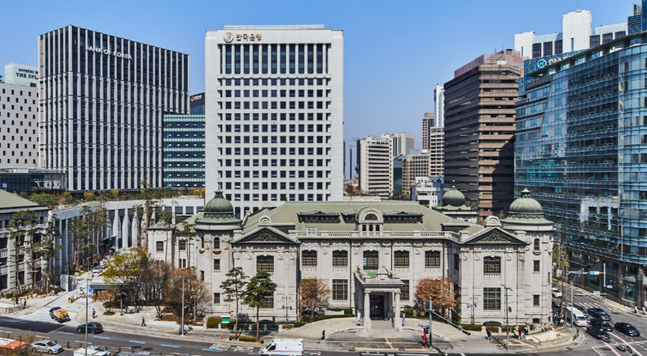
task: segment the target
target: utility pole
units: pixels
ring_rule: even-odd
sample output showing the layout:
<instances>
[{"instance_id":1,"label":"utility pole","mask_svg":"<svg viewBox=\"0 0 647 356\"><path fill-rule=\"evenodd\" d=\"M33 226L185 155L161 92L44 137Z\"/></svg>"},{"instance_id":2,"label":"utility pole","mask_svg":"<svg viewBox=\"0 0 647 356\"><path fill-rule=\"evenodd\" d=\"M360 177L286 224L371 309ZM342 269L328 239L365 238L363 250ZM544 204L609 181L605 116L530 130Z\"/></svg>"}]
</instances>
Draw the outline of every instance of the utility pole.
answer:
<instances>
[{"instance_id":1,"label":"utility pole","mask_svg":"<svg viewBox=\"0 0 647 356\"><path fill-rule=\"evenodd\" d=\"M84 340L85 344L84 355L87 356L88 340L88 288L88 279L89 273L87 273L85 278L86 282L85 301L85 338Z\"/></svg>"},{"instance_id":2,"label":"utility pole","mask_svg":"<svg viewBox=\"0 0 647 356\"><path fill-rule=\"evenodd\" d=\"M433 346L432 345L432 297L430 297L429 300L429 347Z\"/></svg>"},{"instance_id":3,"label":"utility pole","mask_svg":"<svg viewBox=\"0 0 647 356\"><path fill-rule=\"evenodd\" d=\"M181 326L181 332L183 338L185 336L184 327L184 308L185 288L185 279L183 275L182 277L182 310L181 315L182 319Z\"/></svg>"},{"instance_id":4,"label":"utility pole","mask_svg":"<svg viewBox=\"0 0 647 356\"><path fill-rule=\"evenodd\" d=\"M571 316L570 321L570 327L573 328L573 314L574 308L573 291L573 282L571 279L571 308L570 312Z\"/></svg>"},{"instance_id":5,"label":"utility pole","mask_svg":"<svg viewBox=\"0 0 647 356\"><path fill-rule=\"evenodd\" d=\"M509 314L510 310L508 304L508 290L512 291L512 289L503 284L499 282L499 283L505 290L505 298L506 326L506 341L507 339L506 346L506 350L509 350Z\"/></svg>"}]
</instances>

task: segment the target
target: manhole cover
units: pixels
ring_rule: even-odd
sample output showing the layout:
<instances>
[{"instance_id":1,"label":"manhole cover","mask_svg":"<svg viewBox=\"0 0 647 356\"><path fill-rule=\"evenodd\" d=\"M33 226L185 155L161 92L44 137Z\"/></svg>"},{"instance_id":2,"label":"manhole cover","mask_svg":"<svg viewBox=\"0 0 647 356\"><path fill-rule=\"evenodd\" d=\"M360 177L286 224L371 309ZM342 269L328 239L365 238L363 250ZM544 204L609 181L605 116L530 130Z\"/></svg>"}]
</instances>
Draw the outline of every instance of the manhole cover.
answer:
<instances>
[{"instance_id":1,"label":"manhole cover","mask_svg":"<svg viewBox=\"0 0 647 356\"><path fill-rule=\"evenodd\" d=\"M401 351L405 351L405 348L401 347L399 347L398 350Z\"/></svg>"}]
</instances>

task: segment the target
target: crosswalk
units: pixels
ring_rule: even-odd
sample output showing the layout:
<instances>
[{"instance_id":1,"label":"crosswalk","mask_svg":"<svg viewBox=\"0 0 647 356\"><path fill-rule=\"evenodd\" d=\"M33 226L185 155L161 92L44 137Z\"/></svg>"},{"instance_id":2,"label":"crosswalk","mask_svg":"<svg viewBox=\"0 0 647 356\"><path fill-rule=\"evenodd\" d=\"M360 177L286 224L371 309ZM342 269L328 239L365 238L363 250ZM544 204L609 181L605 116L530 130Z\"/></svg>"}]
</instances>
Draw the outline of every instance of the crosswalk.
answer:
<instances>
[{"instance_id":1,"label":"crosswalk","mask_svg":"<svg viewBox=\"0 0 647 356\"><path fill-rule=\"evenodd\" d=\"M600 356L617 356L620 352L620 354L624 354L624 352L617 351L616 346L619 344L624 344L612 341L612 343L599 346L595 346L591 348ZM647 341L638 341L634 342L627 342L634 350L634 354L638 354L647 355Z\"/></svg>"},{"instance_id":2,"label":"crosswalk","mask_svg":"<svg viewBox=\"0 0 647 356\"><path fill-rule=\"evenodd\" d=\"M233 352L244 353L252 355L260 355L260 347L244 345L234 345L222 343L213 343L209 348L203 349L203 351L220 352L224 352L229 351ZM321 352L304 351L303 354L305 356L320 356Z\"/></svg>"}]
</instances>

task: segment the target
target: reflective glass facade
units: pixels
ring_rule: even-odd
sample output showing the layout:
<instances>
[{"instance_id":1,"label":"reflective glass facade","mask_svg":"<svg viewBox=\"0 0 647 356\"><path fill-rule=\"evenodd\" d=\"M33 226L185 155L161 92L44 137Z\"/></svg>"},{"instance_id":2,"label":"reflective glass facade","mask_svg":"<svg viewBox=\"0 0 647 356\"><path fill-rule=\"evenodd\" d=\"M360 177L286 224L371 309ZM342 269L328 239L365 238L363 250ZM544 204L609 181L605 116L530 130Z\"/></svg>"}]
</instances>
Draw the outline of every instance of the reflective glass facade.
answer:
<instances>
[{"instance_id":1,"label":"reflective glass facade","mask_svg":"<svg viewBox=\"0 0 647 356\"><path fill-rule=\"evenodd\" d=\"M608 291L611 296L627 303L643 302L643 266L647 261L647 48L644 32L550 63L546 61L528 71L524 79L526 98L517 102L515 157L515 192L527 187L533 192L533 197L542 204L546 218L555 222L557 240L566 245L573 270L588 267L594 270L603 271L602 263L606 263ZM593 289L602 289L602 279L593 281L583 276L581 284ZM636 45L622 49L630 43Z\"/></svg>"},{"instance_id":2,"label":"reflective glass facade","mask_svg":"<svg viewBox=\"0 0 647 356\"><path fill-rule=\"evenodd\" d=\"M181 115L165 114L163 125L163 183L164 187L175 188L184 188L205 187L205 115Z\"/></svg>"}]
</instances>

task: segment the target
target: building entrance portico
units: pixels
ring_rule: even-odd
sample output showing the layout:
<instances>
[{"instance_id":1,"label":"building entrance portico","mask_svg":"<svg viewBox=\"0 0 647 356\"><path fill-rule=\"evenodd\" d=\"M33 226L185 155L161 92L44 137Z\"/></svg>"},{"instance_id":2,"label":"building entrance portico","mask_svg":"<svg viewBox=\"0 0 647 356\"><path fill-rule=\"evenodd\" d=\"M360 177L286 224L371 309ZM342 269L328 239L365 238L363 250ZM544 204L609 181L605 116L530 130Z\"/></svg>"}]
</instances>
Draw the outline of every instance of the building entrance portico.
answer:
<instances>
[{"instance_id":1,"label":"building entrance portico","mask_svg":"<svg viewBox=\"0 0 647 356\"><path fill-rule=\"evenodd\" d=\"M355 274L360 289L357 295L364 295L361 311L364 330L371 331L371 319L376 320L391 320L393 326L396 331L402 331L400 300L401 287L405 284L396 278L384 268L378 270L366 271L358 268ZM356 305L361 305L358 300Z\"/></svg>"}]
</instances>

